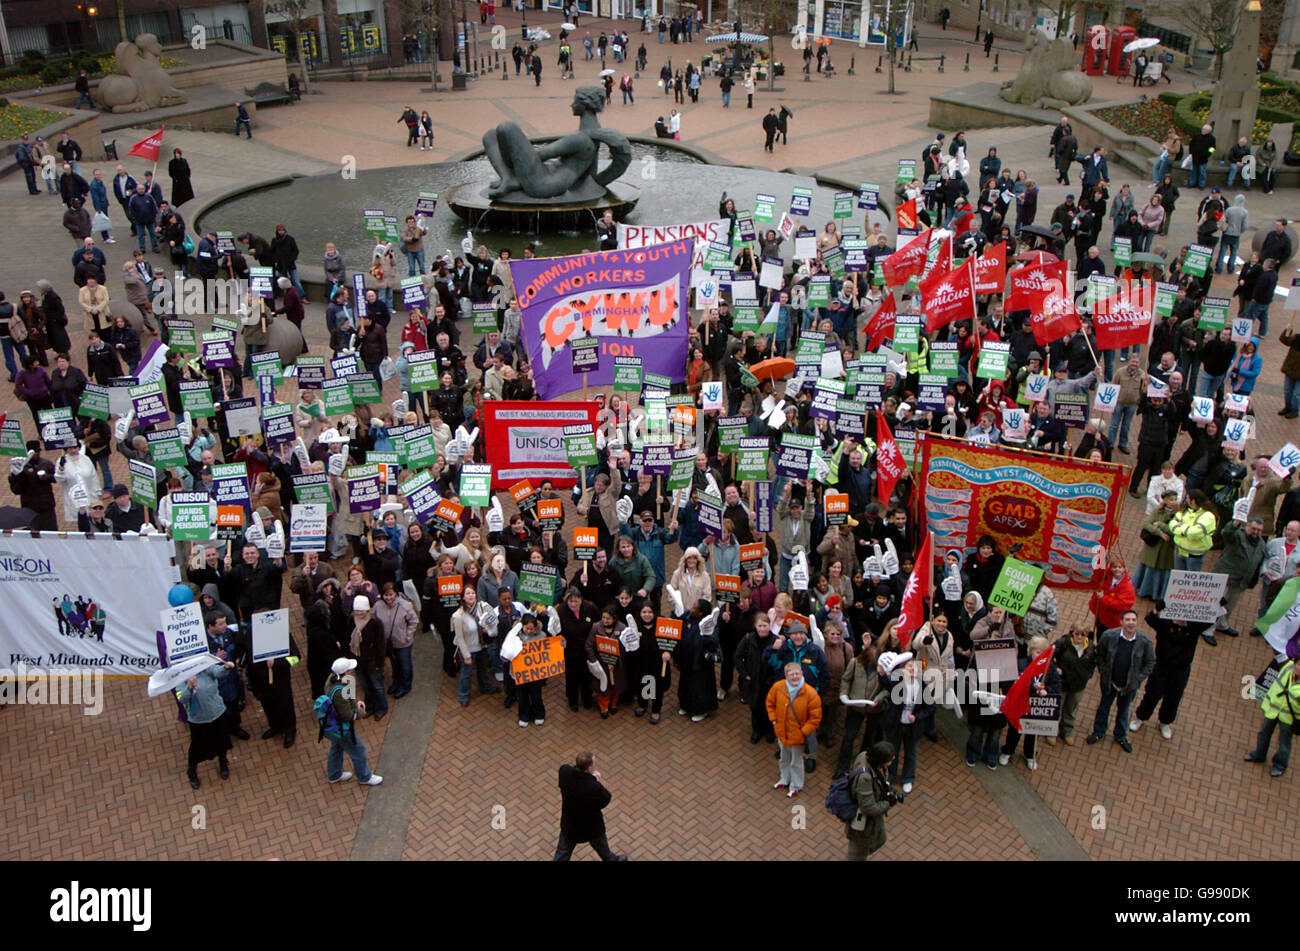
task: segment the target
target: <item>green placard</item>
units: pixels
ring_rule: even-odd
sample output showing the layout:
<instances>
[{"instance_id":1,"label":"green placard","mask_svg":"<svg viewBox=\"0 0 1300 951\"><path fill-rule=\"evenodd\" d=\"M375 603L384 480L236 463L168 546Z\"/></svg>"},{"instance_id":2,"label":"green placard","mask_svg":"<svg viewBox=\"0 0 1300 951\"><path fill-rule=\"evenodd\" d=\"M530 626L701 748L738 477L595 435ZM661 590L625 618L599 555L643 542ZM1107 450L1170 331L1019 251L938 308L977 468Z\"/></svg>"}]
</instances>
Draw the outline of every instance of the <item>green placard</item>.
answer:
<instances>
[{"instance_id":1,"label":"green placard","mask_svg":"<svg viewBox=\"0 0 1300 951\"><path fill-rule=\"evenodd\" d=\"M1044 573L1042 569L1013 558L1006 558L999 574L989 600L990 604L1003 607L1012 615L1022 617L1026 614L1040 583Z\"/></svg>"},{"instance_id":2,"label":"green placard","mask_svg":"<svg viewBox=\"0 0 1300 951\"><path fill-rule=\"evenodd\" d=\"M770 223L774 220L775 214L775 196L767 194L757 194L755 199L754 218L757 222Z\"/></svg>"},{"instance_id":3,"label":"green placard","mask_svg":"<svg viewBox=\"0 0 1300 951\"><path fill-rule=\"evenodd\" d=\"M901 159L898 161L896 181L903 183L913 181L916 177L916 168L917 162L913 159Z\"/></svg>"},{"instance_id":4,"label":"green placard","mask_svg":"<svg viewBox=\"0 0 1300 951\"><path fill-rule=\"evenodd\" d=\"M386 241L395 245L400 241L400 233L398 227L398 221L396 216L384 215L384 236Z\"/></svg>"},{"instance_id":5,"label":"green placard","mask_svg":"<svg viewBox=\"0 0 1300 951\"><path fill-rule=\"evenodd\" d=\"M559 572L553 565L539 565L524 563L519 573L519 600L527 604L540 603L548 606L554 604L556 581Z\"/></svg>"},{"instance_id":6,"label":"green placard","mask_svg":"<svg viewBox=\"0 0 1300 951\"><path fill-rule=\"evenodd\" d=\"M292 476L292 484L296 501L301 504L325 504L330 512L334 511L334 505L333 492L326 473L311 473Z\"/></svg>"},{"instance_id":7,"label":"green placard","mask_svg":"<svg viewBox=\"0 0 1300 951\"><path fill-rule=\"evenodd\" d=\"M919 352L921 329L919 315L898 315L895 325L893 349L900 352L915 353Z\"/></svg>"},{"instance_id":8,"label":"green placard","mask_svg":"<svg viewBox=\"0 0 1300 951\"><path fill-rule=\"evenodd\" d=\"M612 386L615 392L631 392L640 393L642 386L642 362L640 357L616 357L614 377Z\"/></svg>"},{"instance_id":9,"label":"green placard","mask_svg":"<svg viewBox=\"0 0 1300 951\"><path fill-rule=\"evenodd\" d=\"M282 363L278 349L253 354L251 358L252 370L255 378L263 376L271 376L274 385L278 386L282 384L284 380Z\"/></svg>"},{"instance_id":10,"label":"green placard","mask_svg":"<svg viewBox=\"0 0 1300 951\"><path fill-rule=\"evenodd\" d=\"M491 486L492 466L487 464L467 464L462 466L459 490L461 504L472 506L487 506L491 504Z\"/></svg>"},{"instance_id":11,"label":"green placard","mask_svg":"<svg viewBox=\"0 0 1300 951\"><path fill-rule=\"evenodd\" d=\"M434 351L423 351L409 353L406 358L410 375L410 387L412 392L424 392L440 389L438 356Z\"/></svg>"},{"instance_id":12,"label":"green placard","mask_svg":"<svg viewBox=\"0 0 1300 951\"><path fill-rule=\"evenodd\" d=\"M7 456L25 456L27 451L21 421L16 418L6 418L0 428L0 455Z\"/></svg>"},{"instance_id":13,"label":"green placard","mask_svg":"<svg viewBox=\"0 0 1300 951\"><path fill-rule=\"evenodd\" d=\"M109 391L107 387L88 382L82 392L78 410L78 415L87 416L103 420L108 420L110 416Z\"/></svg>"},{"instance_id":14,"label":"green placard","mask_svg":"<svg viewBox=\"0 0 1300 951\"><path fill-rule=\"evenodd\" d=\"M853 192L836 192L834 196L833 219L841 219L852 218L854 211L854 196Z\"/></svg>"},{"instance_id":15,"label":"green placard","mask_svg":"<svg viewBox=\"0 0 1300 951\"><path fill-rule=\"evenodd\" d=\"M366 235L373 237L380 237L384 235L386 230L384 222L384 213L382 209L370 209L363 210L364 228Z\"/></svg>"},{"instance_id":16,"label":"green placard","mask_svg":"<svg viewBox=\"0 0 1300 951\"><path fill-rule=\"evenodd\" d=\"M240 327L238 319L215 314L212 318L212 330L223 330L233 337L237 337Z\"/></svg>"},{"instance_id":17,"label":"green placard","mask_svg":"<svg viewBox=\"0 0 1300 951\"><path fill-rule=\"evenodd\" d=\"M164 322L168 330L168 348L184 353L193 354L197 353L197 338L194 322L186 319L169 319Z\"/></svg>"},{"instance_id":18,"label":"green placard","mask_svg":"<svg viewBox=\"0 0 1300 951\"><path fill-rule=\"evenodd\" d=\"M742 387L746 389L757 389L759 386L759 382L756 376L751 372L747 366L741 364L740 373Z\"/></svg>"},{"instance_id":19,"label":"green placard","mask_svg":"<svg viewBox=\"0 0 1300 951\"><path fill-rule=\"evenodd\" d=\"M330 417L351 413L354 407L349 384L346 379L332 379L326 381L322 390L322 399L325 416Z\"/></svg>"},{"instance_id":20,"label":"green placard","mask_svg":"<svg viewBox=\"0 0 1300 951\"><path fill-rule=\"evenodd\" d=\"M1228 314L1232 299L1228 298L1207 297L1202 300L1200 317L1197 328L1218 331L1223 330L1227 325Z\"/></svg>"},{"instance_id":21,"label":"green placard","mask_svg":"<svg viewBox=\"0 0 1300 951\"><path fill-rule=\"evenodd\" d=\"M768 479L768 466L769 444L767 438L757 437L745 437L740 440L736 462L736 477L741 480L762 481Z\"/></svg>"},{"instance_id":22,"label":"green placard","mask_svg":"<svg viewBox=\"0 0 1300 951\"><path fill-rule=\"evenodd\" d=\"M575 468L586 466L596 466L599 462L595 440L594 433L589 425L564 426L565 449L569 464Z\"/></svg>"},{"instance_id":23,"label":"green placard","mask_svg":"<svg viewBox=\"0 0 1300 951\"><path fill-rule=\"evenodd\" d=\"M646 373L642 373L642 383L644 389L657 389L667 391L671 389L672 381L670 377L664 374Z\"/></svg>"},{"instance_id":24,"label":"green placard","mask_svg":"<svg viewBox=\"0 0 1300 951\"><path fill-rule=\"evenodd\" d=\"M1165 317L1171 315L1177 298L1178 285L1174 283L1158 282L1155 284L1154 313L1157 317Z\"/></svg>"},{"instance_id":25,"label":"green placard","mask_svg":"<svg viewBox=\"0 0 1300 951\"><path fill-rule=\"evenodd\" d=\"M1009 344L985 344L980 351L978 367L976 374L977 378L1002 380L1006 378L1009 354Z\"/></svg>"},{"instance_id":26,"label":"green placard","mask_svg":"<svg viewBox=\"0 0 1300 951\"><path fill-rule=\"evenodd\" d=\"M206 541L213 537L214 527L210 521L211 507L208 500L193 503L173 501L171 534L174 541ZM182 493L187 496L195 493Z\"/></svg>"},{"instance_id":27,"label":"green placard","mask_svg":"<svg viewBox=\"0 0 1300 951\"><path fill-rule=\"evenodd\" d=\"M671 468L667 481L667 487L670 491L690 488L692 481L696 458L698 454L694 446L674 450Z\"/></svg>"},{"instance_id":28,"label":"green placard","mask_svg":"<svg viewBox=\"0 0 1300 951\"><path fill-rule=\"evenodd\" d=\"M472 305L472 329L474 333L485 333L495 332L499 329L497 321L496 309L491 302L477 302Z\"/></svg>"},{"instance_id":29,"label":"green placard","mask_svg":"<svg viewBox=\"0 0 1300 951\"><path fill-rule=\"evenodd\" d=\"M739 449L739 442L747 433L748 420L742 416L722 417L718 419L719 452L729 454L735 452Z\"/></svg>"},{"instance_id":30,"label":"green placard","mask_svg":"<svg viewBox=\"0 0 1300 951\"><path fill-rule=\"evenodd\" d=\"M403 437L402 441L397 444L399 450L399 461L411 469L420 469L433 464L437 457L436 449L432 434L431 428L426 425L414 428ZM405 460L400 459L403 454L404 448Z\"/></svg>"},{"instance_id":31,"label":"green placard","mask_svg":"<svg viewBox=\"0 0 1300 951\"><path fill-rule=\"evenodd\" d=\"M1121 267L1128 267L1131 262L1132 242L1130 238L1114 238L1112 244L1115 265Z\"/></svg>"},{"instance_id":32,"label":"green placard","mask_svg":"<svg viewBox=\"0 0 1300 951\"><path fill-rule=\"evenodd\" d=\"M379 383L368 371L349 375L347 379L351 402L355 405L379 404L382 400L382 391Z\"/></svg>"},{"instance_id":33,"label":"green placard","mask_svg":"<svg viewBox=\"0 0 1300 951\"><path fill-rule=\"evenodd\" d=\"M843 249L839 246L835 246L822 253L822 258L823 262L835 278L842 279L846 273L845 268L845 254Z\"/></svg>"},{"instance_id":34,"label":"green placard","mask_svg":"<svg viewBox=\"0 0 1300 951\"><path fill-rule=\"evenodd\" d=\"M815 275L810 278L806 298L808 307L828 307L830 298L830 277L826 275Z\"/></svg>"},{"instance_id":35,"label":"green placard","mask_svg":"<svg viewBox=\"0 0 1300 951\"><path fill-rule=\"evenodd\" d=\"M740 334L746 331L757 332L762 316L762 312L756 301L750 300L733 301L733 333Z\"/></svg>"},{"instance_id":36,"label":"green placard","mask_svg":"<svg viewBox=\"0 0 1300 951\"><path fill-rule=\"evenodd\" d=\"M1207 272L1213 249L1202 245L1194 244L1189 246L1187 253L1182 266L1182 272L1203 278Z\"/></svg>"},{"instance_id":37,"label":"green placard","mask_svg":"<svg viewBox=\"0 0 1300 951\"><path fill-rule=\"evenodd\" d=\"M147 508L156 508L157 500L156 496L157 484L157 479L155 467L135 459L128 459L130 497L133 501Z\"/></svg>"},{"instance_id":38,"label":"green placard","mask_svg":"<svg viewBox=\"0 0 1300 951\"><path fill-rule=\"evenodd\" d=\"M150 455L154 465L161 468L166 468L174 466L185 466L187 459L179 431L174 427L168 429L156 430L146 434Z\"/></svg>"},{"instance_id":39,"label":"green placard","mask_svg":"<svg viewBox=\"0 0 1300 951\"><path fill-rule=\"evenodd\" d=\"M210 387L206 379L197 381L181 381L179 385L182 411L190 413L192 418L211 418L215 416L215 409Z\"/></svg>"}]
</instances>

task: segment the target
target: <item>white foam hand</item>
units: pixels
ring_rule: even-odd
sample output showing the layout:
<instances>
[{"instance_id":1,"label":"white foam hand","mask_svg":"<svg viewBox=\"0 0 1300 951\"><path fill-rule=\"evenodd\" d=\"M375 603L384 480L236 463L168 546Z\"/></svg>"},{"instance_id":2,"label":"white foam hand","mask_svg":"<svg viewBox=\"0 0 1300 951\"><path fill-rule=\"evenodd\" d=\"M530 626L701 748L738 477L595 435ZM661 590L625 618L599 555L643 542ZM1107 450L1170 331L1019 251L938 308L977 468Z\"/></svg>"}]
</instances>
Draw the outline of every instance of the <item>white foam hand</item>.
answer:
<instances>
[{"instance_id":1,"label":"white foam hand","mask_svg":"<svg viewBox=\"0 0 1300 951\"><path fill-rule=\"evenodd\" d=\"M900 564L898 555L896 549L892 540L887 538L885 542L886 546L886 553L882 562L886 574L891 577L900 572Z\"/></svg>"},{"instance_id":2,"label":"white foam hand","mask_svg":"<svg viewBox=\"0 0 1300 951\"><path fill-rule=\"evenodd\" d=\"M722 494L712 473L706 473L707 491L713 496L720 499L722 498Z\"/></svg>"},{"instance_id":3,"label":"white foam hand","mask_svg":"<svg viewBox=\"0 0 1300 951\"><path fill-rule=\"evenodd\" d=\"M518 635L522 629L521 623L517 621L510 629L503 640L500 653L502 658L507 661L511 661L519 654L522 649L522 643Z\"/></svg>"},{"instance_id":4,"label":"white foam hand","mask_svg":"<svg viewBox=\"0 0 1300 951\"><path fill-rule=\"evenodd\" d=\"M265 532L258 518L254 515L253 520L245 532L245 541L260 548L264 548L266 544L266 537Z\"/></svg>"},{"instance_id":5,"label":"white foam hand","mask_svg":"<svg viewBox=\"0 0 1300 951\"><path fill-rule=\"evenodd\" d=\"M771 428L776 429L785 423L785 413L786 401L781 399L772 409L765 419Z\"/></svg>"},{"instance_id":6,"label":"white foam hand","mask_svg":"<svg viewBox=\"0 0 1300 951\"><path fill-rule=\"evenodd\" d=\"M329 457L328 464L328 471L330 475L337 476L342 476L346 467L347 457L346 452L340 452Z\"/></svg>"},{"instance_id":7,"label":"white foam hand","mask_svg":"<svg viewBox=\"0 0 1300 951\"><path fill-rule=\"evenodd\" d=\"M453 465L459 463L465 452L465 445L458 437L447 442L445 449L445 456L448 463Z\"/></svg>"},{"instance_id":8,"label":"white foam hand","mask_svg":"<svg viewBox=\"0 0 1300 951\"><path fill-rule=\"evenodd\" d=\"M629 614L626 618L626 626L619 638L625 650L629 652L634 652L638 650L640 645L640 636L639 631L635 626L633 617Z\"/></svg>"},{"instance_id":9,"label":"white foam hand","mask_svg":"<svg viewBox=\"0 0 1300 951\"><path fill-rule=\"evenodd\" d=\"M625 523L630 519L633 514L633 504L630 498L622 497L615 502L616 515L620 523Z\"/></svg>"},{"instance_id":10,"label":"white foam hand","mask_svg":"<svg viewBox=\"0 0 1300 951\"><path fill-rule=\"evenodd\" d=\"M131 424L135 416L133 409L128 411L127 415L118 419L115 424L114 431L115 438L120 441L125 440Z\"/></svg>"},{"instance_id":11,"label":"white foam hand","mask_svg":"<svg viewBox=\"0 0 1300 951\"><path fill-rule=\"evenodd\" d=\"M603 429L598 428L595 433L595 444L598 451L603 451L606 447L607 442Z\"/></svg>"},{"instance_id":12,"label":"white foam hand","mask_svg":"<svg viewBox=\"0 0 1300 951\"><path fill-rule=\"evenodd\" d=\"M487 526L489 532L499 532L503 530L504 526L504 516L499 498L493 494L487 515Z\"/></svg>"},{"instance_id":13,"label":"white foam hand","mask_svg":"<svg viewBox=\"0 0 1300 951\"><path fill-rule=\"evenodd\" d=\"M629 432L633 448L642 448L644 432L641 425L645 418L644 413L629 417Z\"/></svg>"},{"instance_id":14,"label":"white foam hand","mask_svg":"<svg viewBox=\"0 0 1300 951\"><path fill-rule=\"evenodd\" d=\"M952 601L957 601L961 599L962 595L962 588L959 569L955 566L950 566L946 575L941 583L942 590L946 599Z\"/></svg>"},{"instance_id":15,"label":"white foam hand","mask_svg":"<svg viewBox=\"0 0 1300 951\"><path fill-rule=\"evenodd\" d=\"M463 425L458 425L456 432L457 438L467 446L472 445L475 441L479 433L479 428L475 427L472 431L467 431Z\"/></svg>"},{"instance_id":16,"label":"white foam hand","mask_svg":"<svg viewBox=\"0 0 1300 951\"><path fill-rule=\"evenodd\" d=\"M773 408L776 404L775 396L769 395L763 398L761 405L761 415L765 417L770 414Z\"/></svg>"},{"instance_id":17,"label":"white foam hand","mask_svg":"<svg viewBox=\"0 0 1300 951\"><path fill-rule=\"evenodd\" d=\"M809 619L812 639L819 649L824 649L825 643L824 636L817 623L815 615L810 614Z\"/></svg>"},{"instance_id":18,"label":"white foam hand","mask_svg":"<svg viewBox=\"0 0 1300 951\"><path fill-rule=\"evenodd\" d=\"M685 614L685 606L680 592L672 584L666 584L665 589L669 596L674 608L674 616L679 617Z\"/></svg>"},{"instance_id":19,"label":"white foam hand","mask_svg":"<svg viewBox=\"0 0 1300 951\"><path fill-rule=\"evenodd\" d=\"M560 619L556 610L552 609L549 614L549 618L547 627L548 633L552 636L558 636L561 631Z\"/></svg>"},{"instance_id":20,"label":"white foam hand","mask_svg":"<svg viewBox=\"0 0 1300 951\"><path fill-rule=\"evenodd\" d=\"M275 527L275 531L266 541L266 546L267 556L272 559L283 558L285 553L285 541L282 528L280 523L276 521Z\"/></svg>"},{"instance_id":21,"label":"white foam hand","mask_svg":"<svg viewBox=\"0 0 1300 951\"><path fill-rule=\"evenodd\" d=\"M293 453L298 460L301 468L305 473L310 470L310 458L305 443L300 436L295 442L293 446Z\"/></svg>"},{"instance_id":22,"label":"white foam hand","mask_svg":"<svg viewBox=\"0 0 1300 951\"><path fill-rule=\"evenodd\" d=\"M391 404L393 413L396 420L400 422L408 410L407 404L404 399L397 399Z\"/></svg>"},{"instance_id":23,"label":"white foam hand","mask_svg":"<svg viewBox=\"0 0 1300 951\"><path fill-rule=\"evenodd\" d=\"M482 627L489 628L494 627L497 621L497 609L485 601L479 601L476 614L479 623Z\"/></svg>"},{"instance_id":24,"label":"white foam hand","mask_svg":"<svg viewBox=\"0 0 1300 951\"><path fill-rule=\"evenodd\" d=\"M789 575L791 590L802 591L807 590L809 579L807 556L801 552L795 555Z\"/></svg>"},{"instance_id":25,"label":"white foam hand","mask_svg":"<svg viewBox=\"0 0 1300 951\"><path fill-rule=\"evenodd\" d=\"M142 526L139 532L140 535L150 535L159 533L158 529L154 527L151 523L145 522Z\"/></svg>"},{"instance_id":26,"label":"white foam hand","mask_svg":"<svg viewBox=\"0 0 1300 951\"><path fill-rule=\"evenodd\" d=\"M699 628L702 637L711 637L715 632L719 616L721 612L721 607L719 606L714 608L712 612L700 621Z\"/></svg>"},{"instance_id":27,"label":"white foam hand","mask_svg":"<svg viewBox=\"0 0 1300 951\"><path fill-rule=\"evenodd\" d=\"M830 466L819 452L813 452L811 456L811 469L810 474L814 481L824 484L828 483L830 478L831 473Z\"/></svg>"},{"instance_id":28,"label":"white foam hand","mask_svg":"<svg viewBox=\"0 0 1300 951\"><path fill-rule=\"evenodd\" d=\"M588 670L597 681L599 691L603 693L607 688L608 683L606 675L602 665L597 661L589 661L587 663Z\"/></svg>"},{"instance_id":29,"label":"white foam hand","mask_svg":"<svg viewBox=\"0 0 1300 951\"><path fill-rule=\"evenodd\" d=\"M16 476L21 473L25 466L28 459L21 457L15 457L10 459L10 474Z\"/></svg>"},{"instance_id":30,"label":"white foam hand","mask_svg":"<svg viewBox=\"0 0 1300 951\"><path fill-rule=\"evenodd\" d=\"M192 425L188 411L183 416L182 421L177 424L177 429L183 444L188 445L192 438L193 434Z\"/></svg>"}]
</instances>

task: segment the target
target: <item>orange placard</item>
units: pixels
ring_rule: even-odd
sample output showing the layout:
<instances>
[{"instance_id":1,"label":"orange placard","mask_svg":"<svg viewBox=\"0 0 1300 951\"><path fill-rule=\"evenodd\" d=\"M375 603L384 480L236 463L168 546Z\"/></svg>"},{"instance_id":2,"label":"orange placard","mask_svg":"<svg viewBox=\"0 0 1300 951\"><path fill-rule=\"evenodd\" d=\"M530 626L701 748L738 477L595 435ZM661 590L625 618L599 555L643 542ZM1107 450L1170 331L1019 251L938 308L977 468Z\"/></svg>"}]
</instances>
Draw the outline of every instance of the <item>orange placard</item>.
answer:
<instances>
[{"instance_id":1,"label":"orange placard","mask_svg":"<svg viewBox=\"0 0 1300 951\"><path fill-rule=\"evenodd\" d=\"M834 526L844 524L847 520L849 513L849 497L847 493L826 492L824 496L824 510L827 525Z\"/></svg>"},{"instance_id":2,"label":"orange placard","mask_svg":"<svg viewBox=\"0 0 1300 951\"><path fill-rule=\"evenodd\" d=\"M552 500L542 499L537 501L536 514L544 530L553 530L558 529L563 519L563 504L559 499Z\"/></svg>"},{"instance_id":3,"label":"orange placard","mask_svg":"<svg viewBox=\"0 0 1300 951\"><path fill-rule=\"evenodd\" d=\"M437 576L438 592L443 607L456 607L461 597L463 590L463 576L459 575Z\"/></svg>"},{"instance_id":4,"label":"orange placard","mask_svg":"<svg viewBox=\"0 0 1300 951\"><path fill-rule=\"evenodd\" d=\"M740 560L742 568L747 571L763 567L766 550L764 542L740 545Z\"/></svg>"},{"instance_id":5,"label":"orange placard","mask_svg":"<svg viewBox=\"0 0 1300 951\"><path fill-rule=\"evenodd\" d=\"M595 646L601 662L611 665L616 664L619 659L620 641L615 637L597 635L595 639Z\"/></svg>"},{"instance_id":6,"label":"orange placard","mask_svg":"<svg viewBox=\"0 0 1300 951\"><path fill-rule=\"evenodd\" d=\"M244 510L242 506L234 505L218 505L217 510L217 518L216 523L217 527L242 527L244 523L243 516Z\"/></svg>"},{"instance_id":7,"label":"orange placard","mask_svg":"<svg viewBox=\"0 0 1300 951\"><path fill-rule=\"evenodd\" d=\"M435 527L440 531L446 531L453 527L460 519L464 509L462 505L444 499L440 501L434 512Z\"/></svg>"},{"instance_id":8,"label":"orange placard","mask_svg":"<svg viewBox=\"0 0 1300 951\"><path fill-rule=\"evenodd\" d=\"M792 612L788 612L783 623L782 632L784 634L792 623L801 623L811 638L811 622L808 616Z\"/></svg>"},{"instance_id":9,"label":"orange placard","mask_svg":"<svg viewBox=\"0 0 1300 951\"><path fill-rule=\"evenodd\" d=\"M565 669L564 650L561 636L554 636L525 641L521 651L511 662L512 674L516 683L520 685L544 680L563 673Z\"/></svg>"},{"instance_id":10,"label":"orange placard","mask_svg":"<svg viewBox=\"0 0 1300 951\"><path fill-rule=\"evenodd\" d=\"M678 619L662 618L656 618L655 636L657 645L661 651L671 651L675 650L682 637L682 621Z\"/></svg>"},{"instance_id":11,"label":"orange placard","mask_svg":"<svg viewBox=\"0 0 1300 951\"><path fill-rule=\"evenodd\" d=\"M696 419L696 409L692 406L676 406L673 411L673 422L687 426L694 426Z\"/></svg>"},{"instance_id":12,"label":"orange placard","mask_svg":"<svg viewBox=\"0 0 1300 951\"><path fill-rule=\"evenodd\" d=\"M522 510L532 507L536 502L534 498L535 492L530 482L523 480L510 486L508 490L512 498L518 507Z\"/></svg>"},{"instance_id":13,"label":"orange placard","mask_svg":"<svg viewBox=\"0 0 1300 951\"><path fill-rule=\"evenodd\" d=\"M714 576L717 601L735 603L739 602L741 580L739 576L723 575L719 574Z\"/></svg>"},{"instance_id":14,"label":"orange placard","mask_svg":"<svg viewBox=\"0 0 1300 951\"><path fill-rule=\"evenodd\" d=\"M575 557L580 560L591 560L599 546L599 534L596 528L575 526L573 530L573 546Z\"/></svg>"}]
</instances>

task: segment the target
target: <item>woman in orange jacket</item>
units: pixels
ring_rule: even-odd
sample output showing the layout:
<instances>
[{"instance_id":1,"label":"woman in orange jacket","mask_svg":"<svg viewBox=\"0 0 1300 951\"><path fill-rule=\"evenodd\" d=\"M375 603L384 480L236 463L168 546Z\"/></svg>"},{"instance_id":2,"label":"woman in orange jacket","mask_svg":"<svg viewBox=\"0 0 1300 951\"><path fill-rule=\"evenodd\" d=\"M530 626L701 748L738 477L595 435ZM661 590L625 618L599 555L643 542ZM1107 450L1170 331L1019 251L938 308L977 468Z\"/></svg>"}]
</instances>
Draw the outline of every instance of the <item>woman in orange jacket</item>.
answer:
<instances>
[{"instance_id":1,"label":"woman in orange jacket","mask_svg":"<svg viewBox=\"0 0 1300 951\"><path fill-rule=\"evenodd\" d=\"M794 798L804 786L804 746L807 738L817 730L822 718L822 705L818 692L805 681L801 665L792 661L784 666L784 679L774 684L768 692L766 700L767 712L779 744L780 777L773 789L787 789L787 798Z\"/></svg>"}]
</instances>

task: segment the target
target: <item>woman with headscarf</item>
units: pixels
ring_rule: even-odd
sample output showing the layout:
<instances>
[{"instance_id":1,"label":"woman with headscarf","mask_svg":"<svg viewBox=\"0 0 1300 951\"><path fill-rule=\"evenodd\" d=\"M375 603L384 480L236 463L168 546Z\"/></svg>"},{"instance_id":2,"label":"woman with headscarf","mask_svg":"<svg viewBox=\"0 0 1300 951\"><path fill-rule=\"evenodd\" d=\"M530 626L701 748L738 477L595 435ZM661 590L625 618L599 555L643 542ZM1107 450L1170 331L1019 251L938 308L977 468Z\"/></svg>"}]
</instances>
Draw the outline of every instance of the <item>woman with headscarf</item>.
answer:
<instances>
[{"instance_id":1,"label":"woman with headscarf","mask_svg":"<svg viewBox=\"0 0 1300 951\"><path fill-rule=\"evenodd\" d=\"M991 535L985 534L979 537L975 552L968 556L965 565L965 571L970 578L972 587L980 594L982 599L986 601L991 594L1006 558L997 551L996 543Z\"/></svg>"},{"instance_id":2,"label":"woman with headscarf","mask_svg":"<svg viewBox=\"0 0 1300 951\"><path fill-rule=\"evenodd\" d=\"M186 716L190 733L187 774L191 787L197 789L201 786L196 771L198 763L214 758L218 760L219 774L224 781L229 777L227 754L231 747L225 703L220 695L219 680L232 674L236 665L231 661L218 661L208 666L189 678L184 688L176 692Z\"/></svg>"},{"instance_id":3,"label":"woman with headscarf","mask_svg":"<svg viewBox=\"0 0 1300 951\"><path fill-rule=\"evenodd\" d=\"M180 148L174 148L173 157L169 162L168 171L172 184L171 207L179 207L194 197L194 192L192 187L190 167Z\"/></svg>"},{"instance_id":4,"label":"woman with headscarf","mask_svg":"<svg viewBox=\"0 0 1300 951\"><path fill-rule=\"evenodd\" d=\"M601 719L607 719L611 713L617 712L618 697L627 689L628 657L622 638L626 627L625 623L617 618L615 604L609 603L602 608L599 619L592 625L585 642L587 666L592 676L592 687Z\"/></svg>"},{"instance_id":5,"label":"woman with headscarf","mask_svg":"<svg viewBox=\"0 0 1300 951\"><path fill-rule=\"evenodd\" d=\"M645 684L645 677L653 678L653 688L650 697L646 697L644 690L636 690L636 717L643 716L649 709L651 725L659 723L664 699L672 680L671 669L672 653L660 649L655 638L657 619L654 607L647 601L641 603L634 613L627 616L633 619L639 643L632 655L631 670L637 684Z\"/></svg>"}]
</instances>

